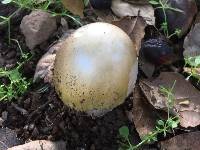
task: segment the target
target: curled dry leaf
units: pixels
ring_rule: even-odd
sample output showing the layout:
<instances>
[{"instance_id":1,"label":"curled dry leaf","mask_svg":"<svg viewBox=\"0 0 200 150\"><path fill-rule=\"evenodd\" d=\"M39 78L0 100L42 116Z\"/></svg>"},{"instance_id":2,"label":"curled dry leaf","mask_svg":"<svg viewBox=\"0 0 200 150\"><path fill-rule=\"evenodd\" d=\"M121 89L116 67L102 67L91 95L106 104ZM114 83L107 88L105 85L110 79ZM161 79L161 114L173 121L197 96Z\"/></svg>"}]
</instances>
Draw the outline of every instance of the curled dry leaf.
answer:
<instances>
[{"instance_id":1,"label":"curled dry leaf","mask_svg":"<svg viewBox=\"0 0 200 150\"><path fill-rule=\"evenodd\" d=\"M113 20L117 20L117 18L112 12L110 9L102 10L100 10L94 9L94 13L95 13L97 17L97 21L101 22L112 23Z\"/></svg>"},{"instance_id":2,"label":"curled dry leaf","mask_svg":"<svg viewBox=\"0 0 200 150\"><path fill-rule=\"evenodd\" d=\"M154 64L149 62L150 61L145 60L147 59L145 58L143 53L140 53L139 56L139 67L148 78L152 77L153 74L156 68Z\"/></svg>"},{"instance_id":3,"label":"curled dry leaf","mask_svg":"<svg viewBox=\"0 0 200 150\"><path fill-rule=\"evenodd\" d=\"M52 83L53 71L55 58L56 56L56 52L60 49L60 45L61 46L63 41L72 33L75 31L73 30L68 30L68 33L67 31L60 40L60 41L56 42L58 43L56 44L51 47L50 48L42 57L39 61L36 67L36 68L33 81L35 82L39 79L44 79L44 82L47 83Z\"/></svg>"},{"instance_id":4,"label":"curled dry leaf","mask_svg":"<svg viewBox=\"0 0 200 150\"><path fill-rule=\"evenodd\" d=\"M157 117L155 108L154 108L150 105L145 97L142 92L139 86L137 84L136 86L133 93L133 109L129 112L128 113L128 117L131 122L134 122L135 127L141 138L145 135L153 131L154 128L156 123ZM150 112L152 113L149 113Z\"/></svg>"},{"instance_id":5,"label":"curled dry leaf","mask_svg":"<svg viewBox=\"0 0 200 150\"><path fill-rule=\"evenodd\" d=\"M145 1L141 1L133 0L135 1L129 0L127 2L120 0L112 0L112 4L111 8L112 10L117 16L122 18L128 16L138 16L138 12L139 14L139 16L143 17L147 24L151 25L155 25L154 9L153 8L148 2L147 0ZM141 3L142 2L144 3Z\"/></svg>"},{"instance_id":6,"label":"curled dry leaf","mask_svg":"<svg viewBox=\"0 0 200 150\"><path fill-rule=\"evenodd\" d=\"M62 0L62 2L66 9L73 13L73 14L78 15L81 17L83 17L84 3L82 0Z\"/></svg>"},{"instance_id":7,"label":"curled dry leaf","mask_svg":"<svg viewBox=\"0 0 200 150\"><path fill-rule=\"evenodd\" d=\"M179 135L169 139L170 140L166 140L159 143L161 148L159 149L164 150L187 150L185 149L190 150L198 150L200 145L200 131L196 132L194 132L182 134Z\"/></svg>"},{"instance_id":8,"label":"curled dry leaf","mask_svg":"<svg viewBox=\"0 0 200 150\"><path fill-rule=\"evenodd\" d=\"M200 93L193 85L186 81L184 77L181 75L177 73L167 72L163 72L158 78L150 80L144 79L140 81L140 87L150 103L157 109L159 109L167 111L167 102L168 104L167 98L160 90L160 86L166 87L167 88L171 88L176 80L176 83L173 90L174 97L175 99L173 108L174 108L171 112L172 114L180 116L179 117L181 126L186 128L189 127L194 127L200 125L200 100L199 102Z\"/></svg>"},{"instance_id":9,"label":"curled dry leaf","mask_svg":"<svg viewBox=\"0 0 200 150\"><path fill-rule=\"evenodd\" d=\"M111 23L119 27L127 33L132 40L135 46L136 46L137 54L139 54L139 52L141 45L141 40L143 39L145 32L146 23L142 17L138 16L136 17L125 17L118 21L114 21Z\"/></svg>"}]
</instances>

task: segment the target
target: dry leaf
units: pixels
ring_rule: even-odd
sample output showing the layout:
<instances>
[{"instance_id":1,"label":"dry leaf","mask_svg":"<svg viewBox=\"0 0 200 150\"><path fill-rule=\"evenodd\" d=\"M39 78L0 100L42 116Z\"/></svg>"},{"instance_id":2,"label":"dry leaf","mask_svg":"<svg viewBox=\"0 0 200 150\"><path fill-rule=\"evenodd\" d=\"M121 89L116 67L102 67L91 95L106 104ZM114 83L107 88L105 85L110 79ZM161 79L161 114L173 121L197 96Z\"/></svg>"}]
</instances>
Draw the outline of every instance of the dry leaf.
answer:
<instances>
[{"instance_id":1,"label":"dry leaf","mask_svg":"<svg viewBox=\"0 0 200 150\"><path fill-rule=\"evenodd\" d=\"M146 59L143 53L140 51L139 58L139 67L148 78L152 77L152 76L154 72L156 67L155 66L155 65L147 60Z\"/></svg>"},{"instance_id":2,"label":"dry leaf","mask_svg":"<svg viewBox=\"0 0 200 150\"><path fill-rule=\"evenodd\" d=\"M151 132L152 132L155 127L156 123L156 121L158 118L156 114L156 110L149 104L144 95L143 95L141 90L139 86L137 84L136 86L133 93L133 110L128 113L128 117L131 122L134 122L135 127L141 138L145 135ZM150 112L152 113L149 113Z\"/></svg>"},{"instance_id":3,"label":"dry leaf","mask_svg":"<svg viewBox=\"0 0 200 150\"><path fill-rule=\"evenodd\" d=\"M73 14L78 15L81 17L83 17L84 3L82 0L62 0L62 2L66 9L73 13Z\"/></svg>"},{"instance_id":4,"label":"dry leaf","mask_svg":"<svg viewBox=\"0 0 200 150\"><path fill-rule=\"evenodd\" d=\"M183 46L185 50L184 53L184 57L186 57L186 58L200 55L200 12L197 16L195 23L195 25L193 26L191 30L186 37L184 41L184 45Z\"/></svg>"},{"instance_id":5,"label":"dry leaf","mask_svg":"<svg viewBox=\"0 0 200 150\"><path fill-rule=\"evenodd\" d=\"M97 16L97 21L101 22L112 23L113 20L117 20L116 16L112 13L112 11L108 9L104 10L100 10L94 9L94 12Z\"/></svg>"},{"instance_id":6,"label":"dry leaf","mask_svg":"<svg viewBox=\"0 0 200 150\"><path fill-rule=\"evenodd\" d=\"M125 17L118 21L114 21L111 23L119 27L127 33L132 40L136 48L137 52L138 55L139 53L139 52L141 45L141 40L143 39L145 32L144 30L146 26L146 24L143 18L138 16L139 17Z\"/></svg>"},{"instance_id":7,"label":"dry leaf","mask_svg":"<svg viewBox=\"0 0 200 150\"><path fill-rule=\"evenodd\" d=\"M56 55L56 53L60 48L62 44L62 43L68 36L74 32L74 30L68 30L63 36L58 43L54 45L51 47L50 48L42 57L37 64L33 80L33 82L35 82L39 79L44 79L44 82L47 83L52 83L53 73L54 63Z\"/></svg>"},{"instance_id":8,"label":"dry leaf","mask_svg":"<svg viewBox=\"0 0 200 150\"><path fill-rule=\"evenodd\" d=\"M121 0L112 0L112 4L111 8L112 10L117 16L122 18L128 16L135 17L133 16L138 16L138 12L139 14L139 16L143 17L147 24L151 25L155 25L154 9L153 8L150 4L144 1L142 3L139 1L135 0L130 3L131 0L127 0L130 2L125 2Z\"/></svg>"},{"instance_id":9,"label":"dry leaf","mask_svg":"<svg viewBox=\"0 0 200 150\"><path fill-rule=\"evenodd\" d=\"M164 150L198 150L200 147L200 131L196 132L194 132L182 134L179 135L169 139L170 140L167 140L160 142L160 146L161 148L159 149Z\"/></svg>"},{"instance_id":10,"label":"dry leaf","mask_svg":"<svg viewBox=\"0 0 200 150\"><path fill-rule=\"evenodd\" d=\"M200 125L200 100L199 102L200 93L192 84L186 81L184 77L180 74L171 72L163 72L158 78L150 80L145 79L140 81L140 87L150 103L157 109L159 109L167 111L167 97L160 92L160 86L166 87L167 88L171 88L175 81L176 81L173 91L175 99L174 109L173 109L171 113L175 115L178 115L180 120L180 125L186 128L189 127L194 127Z\"/></svg>"}]
</instances>

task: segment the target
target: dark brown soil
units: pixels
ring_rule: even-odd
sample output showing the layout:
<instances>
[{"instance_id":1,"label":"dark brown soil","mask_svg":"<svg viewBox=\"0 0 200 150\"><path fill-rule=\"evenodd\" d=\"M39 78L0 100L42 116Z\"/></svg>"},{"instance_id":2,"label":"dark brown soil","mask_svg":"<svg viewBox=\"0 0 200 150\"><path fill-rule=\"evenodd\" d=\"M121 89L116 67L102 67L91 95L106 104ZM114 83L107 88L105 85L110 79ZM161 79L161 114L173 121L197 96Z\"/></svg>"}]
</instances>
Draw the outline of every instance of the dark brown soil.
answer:
<instances>
[{"instance_id":1,"label":"dark brown soil","mask_svg":"<svg viewBox=\"0 0 200 150\"><path fill-rule=\"evenodd\" d=\"M62 102L58 99L53 89L49 89L48 91L43 94L39 94L33 91L28 92L25 96L19 99L18 102L8 103L1 102L0 106L1 110L0 113L4 111L8 111L8 118L4 124L8 128L16 130L18 134L18 137L24 140L30 139L34 140L39 139L60 140L61 139L66 141L67 145L67 149L71 150L84 148L85 149L94 149L100 150L105 149L110 150L114 150L118 149L118 130L121 126L125 125L129 125L133 131L133 126L128 120L124 111L128 108L126 106L122 106L105 115L104 117L95 119L95 120L87 116L83 113L78 113L64 106ZM14 103L23 110L20 111L16 109ZM24 114L23 112L28 112Z\"/></svg>"},{"instance_id":2,"label":"dark brown soil","mask_svg":"<svg viewBox=\"0 0 200 150\"><path fill-rule=\"evenodd\" d=\"M93 119L85 114L74 111L63 105L63 104L57 96L53 88L40 82L31 86L26 94L11 102L0 101L0 117L3 112L7 112L8 116L6 120L3 124L3 127L7 127L17 132L18 138L25 142L30 139L34 140L38 139L61 140L66 141L68 150L117 150L119 137L118 134L118 130L121 126L125 125L130 127L131 134L134 135L135 143L139 139L137 134L134 129L134 125L128 121L126 114L127 110L132 109L130 103L131 99L129 98L126 103L110 112L101 118ZM6 25L0 31L0 67L4 67L11 68L15 66L20 57L20 52L16 44L12 41L11 45L8 45ZM56 34L48 42L32 51L33 57L22 69L23 75L30 79L33 77L35 68L38 60L45 52L53 41L57 40ZM18 40L23 50L27 52L29 51L25 44L24 38L20 32L19 26L20 20L14 21L11 27L11 37ZM5 8L0 5L0 15L5 15L10 13L15 8ZM37 90L44 86L48 86L48 90L40 94ZM1 85L4 79L0 79Z\"/></svg>"}]
</instances>

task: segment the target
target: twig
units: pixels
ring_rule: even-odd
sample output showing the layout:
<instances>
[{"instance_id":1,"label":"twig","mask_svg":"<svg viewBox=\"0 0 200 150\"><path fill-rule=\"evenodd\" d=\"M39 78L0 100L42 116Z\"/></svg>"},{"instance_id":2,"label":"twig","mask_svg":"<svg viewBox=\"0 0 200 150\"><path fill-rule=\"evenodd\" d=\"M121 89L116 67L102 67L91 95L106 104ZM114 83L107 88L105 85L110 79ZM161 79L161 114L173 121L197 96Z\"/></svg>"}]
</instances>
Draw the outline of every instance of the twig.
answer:
<instances>
[{"instance_id":1,"label":"twig","mask_svg":"<svg viewBox=\"0 0 200 150\"><path fill-rule=\"evenodd\" d=\"M18 104L11 103L11 107L12 106L23 115L27 115L28 113L28 111L18 106L16 105Z\"/></svg>"}]
</instances>

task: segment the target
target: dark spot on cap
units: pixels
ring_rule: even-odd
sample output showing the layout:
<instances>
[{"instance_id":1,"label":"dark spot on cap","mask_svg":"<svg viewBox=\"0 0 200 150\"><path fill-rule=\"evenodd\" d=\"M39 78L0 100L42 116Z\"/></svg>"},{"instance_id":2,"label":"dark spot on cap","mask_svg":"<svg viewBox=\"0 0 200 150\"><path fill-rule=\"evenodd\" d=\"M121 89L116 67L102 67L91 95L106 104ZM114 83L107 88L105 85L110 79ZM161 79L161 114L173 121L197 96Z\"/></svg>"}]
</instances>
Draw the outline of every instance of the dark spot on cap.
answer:
<instances>
[{"instance_id":1,"label":"dark spot on cap","mask_svg":"<svg viewBox=\"0 0 200 150\"><path fill-rule=\"evenodd\" d=\"M87 100L83 99L79 102L82 104Z\"/></svg>"}]
</instances>

